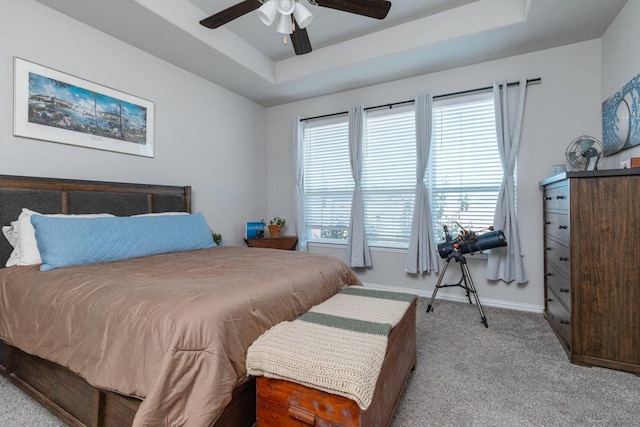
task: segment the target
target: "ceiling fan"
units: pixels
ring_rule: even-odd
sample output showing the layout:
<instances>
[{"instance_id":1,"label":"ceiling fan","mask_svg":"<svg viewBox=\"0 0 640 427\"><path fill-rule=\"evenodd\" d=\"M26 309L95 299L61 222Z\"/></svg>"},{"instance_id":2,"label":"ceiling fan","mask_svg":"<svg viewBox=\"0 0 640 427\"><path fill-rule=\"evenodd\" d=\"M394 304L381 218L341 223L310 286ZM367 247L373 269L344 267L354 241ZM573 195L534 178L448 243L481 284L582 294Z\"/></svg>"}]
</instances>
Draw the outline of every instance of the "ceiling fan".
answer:
<instances>
[{"instance_id":1,"label":"ceiling fan","mask_svg":"<svg viewBox=\"0 0 640 427\"><path fill-rule=\"evenodd\" d=\"M215 29L258 8L258 14L262 22L269 26L278 18L276 31L282 34L289 34L296 54L301 55L311 52L312 48L306 29L313 17L309 10L296 0L245 0L200 21L200 24L208 28ZM391 2L384 0L307 0L311 5L324 7L378 19L384 19L390 10Z\"/></svg>"}]
</instances>

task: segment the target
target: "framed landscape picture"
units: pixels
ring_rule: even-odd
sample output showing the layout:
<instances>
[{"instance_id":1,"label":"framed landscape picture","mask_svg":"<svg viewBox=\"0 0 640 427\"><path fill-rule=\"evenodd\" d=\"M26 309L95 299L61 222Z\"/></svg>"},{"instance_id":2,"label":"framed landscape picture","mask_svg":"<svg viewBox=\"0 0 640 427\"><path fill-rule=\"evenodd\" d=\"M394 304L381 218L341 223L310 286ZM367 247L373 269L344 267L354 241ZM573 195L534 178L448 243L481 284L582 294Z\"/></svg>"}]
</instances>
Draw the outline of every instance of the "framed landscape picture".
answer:
<instances>
[{"instance_id":1,"label":"framed landscape picture","mask_svg":"<svg viewBox=\"0 0 640 427\"><path fill-rule=\"evenodd\" d=\"M14 58L14 135L22 137L149 157L154 157L154 104L149 101L18 58Z\"/></svg>"}]
</instances>

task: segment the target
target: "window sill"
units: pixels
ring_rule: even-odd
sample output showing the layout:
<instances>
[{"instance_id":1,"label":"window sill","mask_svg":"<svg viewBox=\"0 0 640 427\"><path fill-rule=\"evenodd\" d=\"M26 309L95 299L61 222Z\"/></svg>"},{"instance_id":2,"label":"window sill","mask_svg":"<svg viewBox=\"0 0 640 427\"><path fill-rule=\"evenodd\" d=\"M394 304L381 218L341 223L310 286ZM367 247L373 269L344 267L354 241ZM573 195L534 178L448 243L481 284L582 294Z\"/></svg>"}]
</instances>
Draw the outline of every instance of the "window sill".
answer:
<instances>
[{"instance_id":1,"label":"window sill","mask_svg":"<svg viewBox=\"0 0 640 427\"><path fill-rule=\"evenodd\" d=\"M334 248L337 249L346 249L348 243L334 243L314 241L310 241L307 243L309 247ZM374 245L370 245L370 250L373 252L401 253L407 254L407 248L393 247L386 247Z\"/></svg>"},{"instance_id":2,"label":"window sill","mask_svg":"<svg viewBox=\"0 0 640 427\"><path fill-rule=\"evenodd\" d=\"M371 252L384 253L396 253L405 254L409 251L407 248L387 247L372 245L370 245ZM333 243L325 242L311 241L308 243L308 247L329 248L340 249L346 249L347 245L346 243ZM467 260L473 259L482 260L487 260L489 255L488 251L486 252L482 252L468 253L464 255Z\"/></svg>"}]
</instances>

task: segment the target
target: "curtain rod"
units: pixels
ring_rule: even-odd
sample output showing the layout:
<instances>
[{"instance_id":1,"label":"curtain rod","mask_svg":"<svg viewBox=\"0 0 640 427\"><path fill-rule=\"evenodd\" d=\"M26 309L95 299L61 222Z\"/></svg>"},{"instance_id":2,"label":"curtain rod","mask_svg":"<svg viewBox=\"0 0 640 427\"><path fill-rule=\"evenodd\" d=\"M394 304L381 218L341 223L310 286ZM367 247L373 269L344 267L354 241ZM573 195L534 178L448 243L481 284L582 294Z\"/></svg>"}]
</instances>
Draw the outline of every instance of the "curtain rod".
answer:
<instances>
[{"instance_id":1,"label":"curtain rod","mask_svg":"<svg viewBox=\"0 0 640 427\"><path fill-rule=\"evenodd\" d=\"M433 99L437 99L441 98L450 97L491 90L493 86L484 87L466 90L433 96ZM364 108L365 111L368 110L387 107L387 108L391 108L394 106L415 103L414 99L392 103L384 104ZM339 112L300 119L303 121L325 118L347 114L348 114L348 111ZM537 83L541 83L541 78L526 79L527 85ZM519 82L508 82L506 86L514 86L519 85Z\"/></svg>"}]
</instances>

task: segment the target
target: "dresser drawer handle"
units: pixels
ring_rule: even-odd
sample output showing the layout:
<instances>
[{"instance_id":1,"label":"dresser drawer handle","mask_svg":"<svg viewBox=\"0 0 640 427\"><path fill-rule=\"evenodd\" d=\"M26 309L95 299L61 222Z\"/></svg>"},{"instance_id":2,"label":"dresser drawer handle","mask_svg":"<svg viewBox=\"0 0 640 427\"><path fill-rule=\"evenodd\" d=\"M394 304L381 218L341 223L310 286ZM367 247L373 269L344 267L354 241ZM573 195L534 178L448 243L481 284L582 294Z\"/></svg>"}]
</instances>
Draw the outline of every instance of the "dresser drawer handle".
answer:
<instances>
[{"instance_id":1,"label":"dresser drawer handle","mask_svg":"<svg viewBox=\"0 0 640 427\"><path fill-rule=\"evenodd\" d=\"M545 195L544 200L552 200L552 197L548 196L546 196Z\"/></svg>"},{"instance_id":2,"label":"dresser drawer handle","mask_svg":"<svg viewBox=\"0 0 640 427\"><path fill-rule=\"evenodd\" d=\"M570 259L567 257L559 257L559 260L562 261L567 261Z\"/></svg>"},{"instance_id":3,"label":"dresser drawer handle","mask_svg":"<svg viewBox=\"0 0 640 427\"><path fill-rule=\"evenodd\" d=\"M556 198L557 199L561 199L559 200L564 199L565 199L565 196L561 195L557 195Z\"/></svg>"},{"instance_id":4,"label":"dresser drawer handle","mask_svg":"<svg viewBox=\"0 0 640 427\"><path fill-rule=\"evenodd\" d=\"M552 247L545 247L545 251L549 251L553 249Z\"/></svg>"},{"instance_id":5,"label":"dresser drawer handle","mask_svg":"<svg viewBox=\"0 0 640 427\"><path fill-rule=\"evenodd\" d=\"M571 291L567 288L560 288L560 292L568 293Z\"/></svg>"},{"instance_id":6,"label":"dresser drawer handle","mask_svg":"<svg viewBox=\"0 0 640 427\"><path fill-rule=\"evenodd\" d=\"M548 302L552 302L555 301L551 298L547 298L546 302L547 301Z\"/></svg>"},{"instance_id":7,"label":"dresser drawer handle","mask_svg":"<svg viewBox=\"0 0 640 427\"><path fill-rule=\"evenodd\" d=\"M549 225L552 223L549 221L545 221L544 223L545 225Z\"/></svg>"},{"instance_id":8,"label":"dresser drawer handle","mask_svg":"<svg viewBox=\"0 0 640 427\"><path fill-rule=\"evenodd\" d=\"M558 228L561 229L566 229L569 227L566 225L559 225Z\"/></svg>"},{"instance_id":9,"label":"dresser drawer handle","mask_svg":"<svg viewBox=\"0 0 640 427\"><path fill-rule=\"evenodd\" d=\"M545 274L548 278L549 277L553 276L553 273L547 273Z\"/></svg>"},{"instance_id":10,"label":"dresser drawer handle","mask_svg":"<svg viewBox=\"0 0 640 427\"><path fill-rule=\"evenodd\" d=\"M561 325L562 324L569 325L570 323L569 321L565 320L560 320Z\"/></svg>"}]
</instances>

